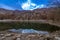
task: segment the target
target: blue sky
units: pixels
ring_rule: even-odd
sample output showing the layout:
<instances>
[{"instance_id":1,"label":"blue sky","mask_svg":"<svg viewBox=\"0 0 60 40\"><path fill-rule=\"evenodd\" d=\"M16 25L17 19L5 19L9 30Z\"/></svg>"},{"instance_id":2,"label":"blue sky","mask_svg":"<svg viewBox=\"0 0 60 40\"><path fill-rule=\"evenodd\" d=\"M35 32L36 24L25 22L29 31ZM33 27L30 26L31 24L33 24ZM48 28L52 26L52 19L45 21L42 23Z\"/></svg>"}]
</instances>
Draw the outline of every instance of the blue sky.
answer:
<instances>
[{"instance_id":1,"label":"blue sky","mask_svg":"<svg viewBox=\"0 0 60 40\"><path fill-rule=\"evenodd\" d=\"M46 7L46 5L54 2L54 0L0 0L0 8L2 8L10 10L32 10L37 8L41 8ZM59 2L60 4L60 0L58 0Z\"/></svg>"}]
</instances>

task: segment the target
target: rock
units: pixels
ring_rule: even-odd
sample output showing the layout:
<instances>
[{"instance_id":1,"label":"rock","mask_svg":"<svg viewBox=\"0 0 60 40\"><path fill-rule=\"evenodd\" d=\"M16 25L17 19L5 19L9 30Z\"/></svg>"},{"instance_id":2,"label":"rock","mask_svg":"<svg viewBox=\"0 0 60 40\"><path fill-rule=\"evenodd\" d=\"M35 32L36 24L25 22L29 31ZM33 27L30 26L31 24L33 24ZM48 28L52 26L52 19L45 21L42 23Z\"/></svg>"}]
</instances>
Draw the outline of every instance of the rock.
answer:
<instances>
[{"instance_id":1,"label":"rock","mask_svg":"<svg viewBox=\"0 0 60 40\"><path fill-rule=\"evenodd\" d=\"M40 38L40 36L36 35L28 35L26 38L29 40L39 40Z\"/></svg>"},{"instance_id":2,"label":"rock","mask_svg":"<svg viewBox=\"0 0 60 40\"><path fill-rule=\"evenodd\" d=\"M15 39L18 40L22 40L19 38Z\"/></svg>"},{"instance_id":3,"label":"rock","mask_svg":"<svg viewBox=\"0 0 60 40\"><path fill-rule=\"evenodd\" d=\"M4 36L4 34L0 34L2 36Z\"/></svg>"},{"instance_id":4,"label":"rock","mask_svg":"<svg viewBox=\"0 0 60 40\"><path fill-rule=\"evenodd\" d=\"M18 38L15 36L13 36L13 40L16 40Z\"/></svg>"},{"instance_id":5,"label":"rock","mask_svg":"<svg viewBox=\"0 0 60 40\"><path fill-rule=\"evenodd\" d=\"M3 37L4 35L5 34L0 34L0 37Z\"/></svg>"},{"instance_id":6,"label":"rock","mask_svg":"<svg viewBox=\"0 0 60 40\"><path fill-rule=\"evenodd\" d=\"M60 37L55 37L56 40L60 40Z\"/></svg>"},{"instance_id":7,"label":"rock","mask_svg":"<svg viewBox=\"0 0 60 40\"><path fill-rule=\"evenodd\" d=\"M15 36L17 37L17 38L22 36L19 34Z\"/></svg>"},{"instance_id":8,"label":"rock","mask_svg":"<svg viewBox=\"0 0 60 40\"><path fill-rule=\"evenodd\" d=\"M5 35L4 37L1 37L0 40L1 40L5 39Z\"/></svg>"},{"instance_id":9,"label":"rock","mask_svg":"<svg viewBox=\"0 0 60 40\"><path fill-rule=\"evenodd\" d=\"M4 36L9 37L13 34L7 34Z\"/></svg>"}]
</instances>

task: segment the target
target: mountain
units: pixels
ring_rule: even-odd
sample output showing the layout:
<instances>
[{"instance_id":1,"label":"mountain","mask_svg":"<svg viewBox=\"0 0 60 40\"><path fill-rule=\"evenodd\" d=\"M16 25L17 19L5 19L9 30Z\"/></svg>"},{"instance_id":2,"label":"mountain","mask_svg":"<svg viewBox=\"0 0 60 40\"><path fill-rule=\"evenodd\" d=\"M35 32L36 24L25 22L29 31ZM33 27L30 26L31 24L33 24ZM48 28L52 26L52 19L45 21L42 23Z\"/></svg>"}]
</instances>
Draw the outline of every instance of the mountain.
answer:
<instances>
[{"instance_id":1,"label":"mountain","mask_svg":"<svg viewBox=\"0 0 60 40\"><path fill-rule=\"evenodd\" d=\"M51 20L56 21L54 20L59 21L60 21L60 8L56 7L52 7L50 8L44 8L38 9L40 8L33 10L8 10L1 8L0 9L0 20L4 20L8 19L13 20Z\"/></svg>"}]
</instances>

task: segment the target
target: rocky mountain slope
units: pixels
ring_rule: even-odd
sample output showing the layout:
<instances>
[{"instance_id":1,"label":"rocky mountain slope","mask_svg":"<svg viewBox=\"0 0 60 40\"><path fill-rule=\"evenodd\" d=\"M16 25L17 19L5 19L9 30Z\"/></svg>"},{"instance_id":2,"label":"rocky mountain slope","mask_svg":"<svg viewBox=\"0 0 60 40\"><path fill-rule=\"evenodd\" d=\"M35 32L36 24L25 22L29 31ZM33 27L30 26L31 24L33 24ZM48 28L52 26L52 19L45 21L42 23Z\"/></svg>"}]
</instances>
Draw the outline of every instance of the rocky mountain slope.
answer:
<instances>
[{"instance_id":1,"label":"rocky mountain slope","mask_svg":"<svg viewBox=\"0 0 60 40\"><path fill-rule=\"evenodd\" d=\"M23 11L15 10L8 10L0 8L0 20L8 19L15 20L42 20L40 19L48 20L46 19L51 20L60 20L60 8L47 8L37 9L30 11L32 10L21 10Z\"/></svg>"}]
</instances>

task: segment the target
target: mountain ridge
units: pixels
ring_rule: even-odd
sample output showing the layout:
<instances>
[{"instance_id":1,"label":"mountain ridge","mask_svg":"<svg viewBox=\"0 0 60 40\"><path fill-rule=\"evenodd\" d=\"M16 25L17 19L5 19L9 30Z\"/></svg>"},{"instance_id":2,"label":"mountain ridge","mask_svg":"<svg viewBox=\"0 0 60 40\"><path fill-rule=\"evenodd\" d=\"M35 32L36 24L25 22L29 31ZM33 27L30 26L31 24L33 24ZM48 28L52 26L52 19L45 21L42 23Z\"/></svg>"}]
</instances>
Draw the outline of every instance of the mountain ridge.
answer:
<instances>
[{"instance_id":1,"label":"mountain ridge","mask_svg":"<svg viewBox=\"0 0 60 40\"><path fill-rule=\"evenodd\" d=\"M54 15L55 16L58 14L60 13L59 9L60 11L60 8L44 8L32 10L20 10L22 11L18 10L8 10L0 8L0 16L1 14L0 19L2 18L3 19L9 19L13 18L14 21L16 17L17 19L15 20L19 19L18 20L22 19L23 20L27 19L28 20L34 20L32 19L36 20L40 20L39 16L40 18L41 16L41 19L47 19L48 14L50 17L50 15ZM7 16L7 17L6 18L6 16ZM52 17L53 17L54 16L52 16ZM42 18L42 17L43 17L44 18ZM45 17L46 17L47 18L45 18ZM55 15L55 14L56 14L56 15Z\"/></svg>"}]
</instances>

